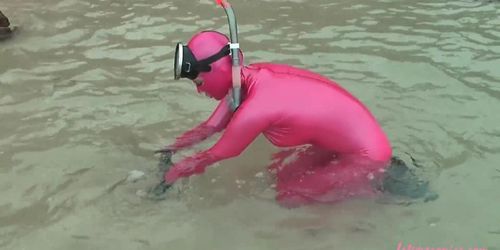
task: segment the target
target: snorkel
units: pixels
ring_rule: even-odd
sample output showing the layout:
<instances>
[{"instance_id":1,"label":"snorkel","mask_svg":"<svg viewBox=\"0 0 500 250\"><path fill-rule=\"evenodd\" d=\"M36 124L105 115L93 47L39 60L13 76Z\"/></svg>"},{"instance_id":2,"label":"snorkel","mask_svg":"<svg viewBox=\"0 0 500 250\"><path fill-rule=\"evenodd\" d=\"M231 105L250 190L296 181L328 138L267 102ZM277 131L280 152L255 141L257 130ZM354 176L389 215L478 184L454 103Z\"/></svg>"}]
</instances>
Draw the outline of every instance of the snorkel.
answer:
<instances>
[{"instance_id":1,"label":"snorkel","mask_svg":"<svg viewBox=\"0 0 500 250\"><path fill-rule=\"evenodd\" d=\"M215 0L217 4L224 8L227 16L229 25L230 33L230 53L232 60L232 108L234 112L237 109L241 103L241 68L239 54L240 56L240 50L238 40L238 32L236 18L233 10L230 4L225 0Z\"/></svg>"}]
</instances>

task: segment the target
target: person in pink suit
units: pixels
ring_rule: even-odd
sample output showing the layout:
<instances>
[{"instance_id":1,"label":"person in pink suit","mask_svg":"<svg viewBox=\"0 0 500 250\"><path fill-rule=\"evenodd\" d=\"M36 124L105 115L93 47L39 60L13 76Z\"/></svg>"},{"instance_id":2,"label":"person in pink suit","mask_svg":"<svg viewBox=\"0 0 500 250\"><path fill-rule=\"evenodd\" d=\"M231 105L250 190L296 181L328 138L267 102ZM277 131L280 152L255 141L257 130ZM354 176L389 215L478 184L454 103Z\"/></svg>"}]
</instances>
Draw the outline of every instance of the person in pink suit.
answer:
<instances>
[{"instance_id":1,"label":"person in pink suit","mask_svg":"<svg viewBox=\"0 0 500 250\"><path fill-rule=\"evenodd\" d=\"M276 154L269 168L276 180L277 201L284 206L293 207L316 202L335 202L351 197L368 196L378 193L374 187L390 164L392 153L390 142L377 120L363 103L335 82L314 72L287 65L269 63L243 64L243 53L239 54L241 69L241 104L235 109L231 104L230 93L233 85L232 64L230 53L229 38L219 32L211 31L203 31L194 35L186 45L180 45L176 54L176 73L179 77L191 79L198 91L220 102L207 120L177 138L174 143L157 152L170 156L177 151L187 148L208 138L218 132L223 132L219 140L207 150L199 152L176 163L165 172L164 178L166 185L171 185L180 178L203 173L207 167L219 161L238 156L262 133L275 146L286 148L281 152ZM290 156L295 156L297 160L290 162L284 160Z\"/></svg>"}]
</instances>

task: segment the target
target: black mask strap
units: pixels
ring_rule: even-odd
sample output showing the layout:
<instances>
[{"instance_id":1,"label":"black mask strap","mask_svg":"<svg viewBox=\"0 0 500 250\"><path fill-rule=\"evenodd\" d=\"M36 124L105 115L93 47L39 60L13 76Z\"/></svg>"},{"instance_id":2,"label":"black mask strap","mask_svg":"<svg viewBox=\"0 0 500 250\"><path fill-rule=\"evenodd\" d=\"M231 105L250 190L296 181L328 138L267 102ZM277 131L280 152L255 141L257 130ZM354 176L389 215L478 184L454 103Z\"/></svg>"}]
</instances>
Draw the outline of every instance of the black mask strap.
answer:
<instances>
[{"instance_id":1,"label":"black mask strap","mask_svg":"<svg viewBox=\"0 0 500 250\"><path fill-rule=\"evenodd\" d=\"M198 76L199 72L197 69L197 63L196 59L191 51L187 46L183 46L183 57L182 61L181 77L184 77L193 80Z\"/></svg>"},{"instance_id":2,"label":"black mask strap","mask_svg":"<svg viewBox=\"0 0 500 250\"><path fill-rule=\"evenodd\" d=\"M197 64L195 68L200 72L207 72L211 70L210 64L230 54L230 49L229 45L225 45L220 51L213 55L209 57L199 61L195 64Z\"/></svg>"}]
</instances>

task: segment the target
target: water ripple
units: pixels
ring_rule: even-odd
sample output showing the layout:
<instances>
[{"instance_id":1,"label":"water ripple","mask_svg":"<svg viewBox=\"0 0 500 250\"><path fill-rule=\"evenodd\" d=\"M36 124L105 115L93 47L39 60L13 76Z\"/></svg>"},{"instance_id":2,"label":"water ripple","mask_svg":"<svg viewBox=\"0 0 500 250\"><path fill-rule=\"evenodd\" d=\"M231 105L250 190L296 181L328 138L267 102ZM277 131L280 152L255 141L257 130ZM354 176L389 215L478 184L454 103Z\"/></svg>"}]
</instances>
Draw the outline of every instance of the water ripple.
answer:
<instances>
[{"instance_id":1,"label":"water ripple","mask_svg":"<svg viewBox=\"0 0 500 250\"><path fill-rule=\"evenodd\" d=\"M186 81L172 81L172 59L176 42L185 41L197 30L212 29L227 33L226 14L210 0L191 1L169 0L110 1L44 0L4 0L1 8L21 29L17 37L0 45L0 191L0 245L16 249L29 248L28 237L39 235L37 228L49 229L47 235L62 235L57 229L80 221L70 214L83 211L90 217L94 215L116 219L125 214L140 215L133 207L134 187L115 188L116 193L110 193L109 185L119 182L128 171L135 169L150 171L155 164L151 151L208 116L216 104L197 94L194 87ZM260 1L243 0L234 2L239 24L241 44L246 56L246 62L271 61L304 67L331 77L351 91L370 107L388 134L397 153L409 152L438 174L451 169L462 175L469 175L465 167L481 168L481 173L492 173L500 151L497 108L500 100L500 42L500 5L496 2L466 0L462 1L342 1L268 0ZM178 216L182 212L158 211L156 206L140 204L155 212L154 219L160 221ZM202 189L193 191L188 200L208 195ZM122 226L138 234L130 220ZM213 170L207 178L222 178ZM127 204L117 213L112 206ZM273 242L273 246L285 248L285 243ZM368 248L354 240L359 249ZM67 249L66 245L48 249ZM498 185L484 190L498 190ZM270 230L274 226L262 224ZM236 201L233 206L242 209Z\"/></svg>"}]
</instances>

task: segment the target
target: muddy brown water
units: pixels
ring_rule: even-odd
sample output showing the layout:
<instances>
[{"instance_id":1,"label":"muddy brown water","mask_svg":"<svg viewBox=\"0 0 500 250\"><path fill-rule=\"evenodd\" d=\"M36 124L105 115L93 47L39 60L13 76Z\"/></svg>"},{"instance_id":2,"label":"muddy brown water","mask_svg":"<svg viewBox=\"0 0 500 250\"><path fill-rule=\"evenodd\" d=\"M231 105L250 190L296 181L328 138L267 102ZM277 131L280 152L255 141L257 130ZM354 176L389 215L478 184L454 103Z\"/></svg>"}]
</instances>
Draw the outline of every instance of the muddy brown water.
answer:
<instances>
[{"instance_id":1,"label":"muddy brown water","mask_svg":"<svg viewBox=\"0 0 500 250\"><path fill-rule=\"evenodd\" d=\"M337 81L363 101L380 121L391 140L396 155L410 154L421 161L439 197L436 201L409 205L385 204L372 200L354 200L331 206L313 206L290 210L279 207L273 200L272 182L263 171L274 148L261 137L241 156L217 164L201 176L193 177L178 184L164 201L145 200L140 195L157 181L156 159L151 153L209 115L216 103L198 94L187 81L173 81L172 60L175 42L187 40L197 30L212 29L227 32L226 15L212 1L148 0L99 1L53 0L1 0L0 8L19 29L14 38L0 43L0 249L74 250L94 249L397 249L398 243L434 247L483 247L500 250L500 81L500 4L496 1L377 0L329 1L277 0L269 1L232 0L240 26L240 41L248 62L269 61L290 64L319 72ZM144 171L146 177L133 183L123 181L131 170ZM175 157L181 157L212 144L215 138Z\"/></svg>"}]
</instances>

